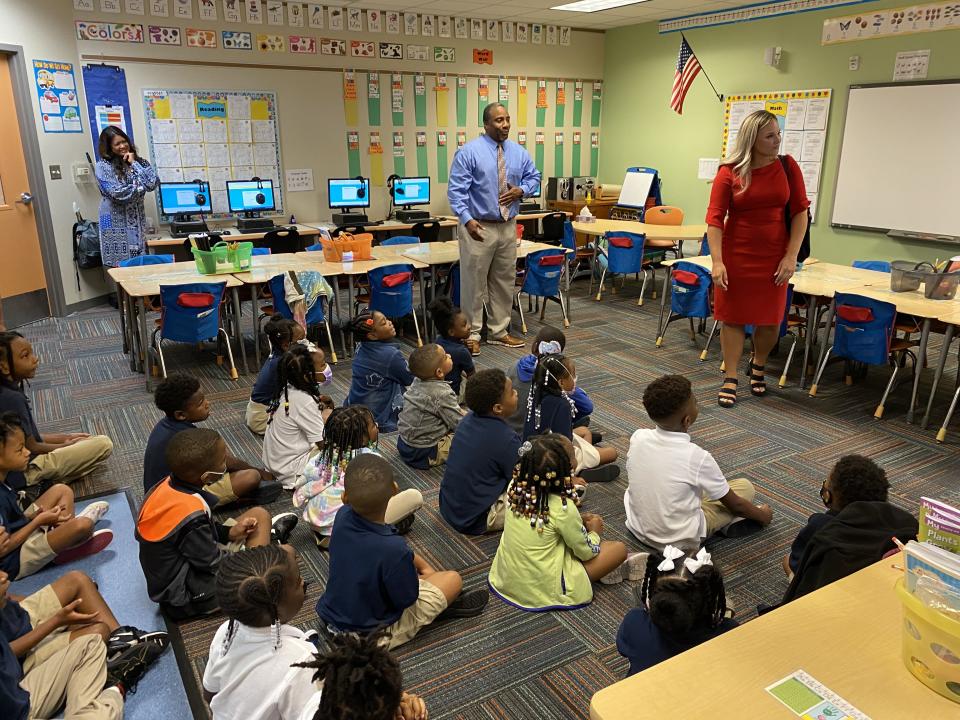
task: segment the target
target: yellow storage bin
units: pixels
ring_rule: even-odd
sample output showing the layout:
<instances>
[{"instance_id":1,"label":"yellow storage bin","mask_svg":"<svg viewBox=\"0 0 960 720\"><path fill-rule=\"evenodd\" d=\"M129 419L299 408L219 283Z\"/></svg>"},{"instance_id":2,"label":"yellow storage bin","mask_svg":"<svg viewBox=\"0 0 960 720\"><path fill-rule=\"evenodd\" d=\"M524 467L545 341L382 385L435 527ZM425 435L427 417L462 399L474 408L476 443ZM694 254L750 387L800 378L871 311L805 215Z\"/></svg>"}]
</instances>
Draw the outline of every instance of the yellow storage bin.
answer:
<instances>
[{"instance_id":1,"label":"yellow storage bin","mask_svg":"<svg viewBox=\"0 0 960 720\"><path fill-rule=\"evenodd\" d=\"M929 608L907 591L902 578L897 581L895 588L903 607L902 646L902 659L908 670L921 682L939 694L960 704L960 622Z\"/></svg>"}]
</instances>

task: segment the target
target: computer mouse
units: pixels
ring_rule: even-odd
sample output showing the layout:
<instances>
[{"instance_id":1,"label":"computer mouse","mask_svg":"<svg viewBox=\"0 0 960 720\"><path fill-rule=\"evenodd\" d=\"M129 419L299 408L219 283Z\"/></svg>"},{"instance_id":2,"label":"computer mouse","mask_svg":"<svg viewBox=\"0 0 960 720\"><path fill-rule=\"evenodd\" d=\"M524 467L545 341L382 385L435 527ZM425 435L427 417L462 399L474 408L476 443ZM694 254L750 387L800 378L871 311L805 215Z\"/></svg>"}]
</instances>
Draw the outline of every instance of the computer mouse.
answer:
<instances>
[{"instance_id":1,"label":"computer mouse","mask_svg":"<svg viewBox=\"0 0 960 720\"><path fill-rule=\"evenodd\" d=\"M231 235L232 233L232 231L228 230L221 230L220 233L222 235Z\"/></svg>"}]
</instances>

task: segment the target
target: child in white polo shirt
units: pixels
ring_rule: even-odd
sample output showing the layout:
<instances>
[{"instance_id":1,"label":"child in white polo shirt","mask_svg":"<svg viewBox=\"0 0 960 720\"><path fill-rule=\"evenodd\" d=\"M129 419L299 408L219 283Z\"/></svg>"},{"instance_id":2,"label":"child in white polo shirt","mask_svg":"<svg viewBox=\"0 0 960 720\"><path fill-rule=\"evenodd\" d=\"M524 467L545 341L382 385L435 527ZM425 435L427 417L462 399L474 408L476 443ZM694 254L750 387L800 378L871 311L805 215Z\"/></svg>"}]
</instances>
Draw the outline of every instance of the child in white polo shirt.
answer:
<instances>
[{"instance_id":1,"label":"child in white polo shirt","mask_svg":"<svg viewBox=\"0 0 960 720\"><path fill-rule=\"evenodd\" d=\"M649 384L643 395L643 405L657 428L637 430L631 438L626 463L629 484L624 498L627 528L641 541L661 551L667 544L695 551L704 539L718 532L728 537L740 537L770 523L772 512L769 505L753 505L756 490L748 479L734 479L728 483L712 455L691 441L688 431L698 417L698 406L688 379L680 375L666 375Z\"/></svg>"}]
</instances>

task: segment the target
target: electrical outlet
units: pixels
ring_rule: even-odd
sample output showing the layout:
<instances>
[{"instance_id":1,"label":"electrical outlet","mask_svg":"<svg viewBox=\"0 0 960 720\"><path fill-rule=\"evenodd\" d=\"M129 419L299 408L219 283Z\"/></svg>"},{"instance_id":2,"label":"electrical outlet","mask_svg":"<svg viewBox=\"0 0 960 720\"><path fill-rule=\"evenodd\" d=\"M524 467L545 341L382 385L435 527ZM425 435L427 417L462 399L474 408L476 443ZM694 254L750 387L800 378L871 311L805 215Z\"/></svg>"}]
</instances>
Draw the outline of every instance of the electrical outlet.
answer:
<instances>
[{"instance_id":1,"label":"electrical outlet","mask_svg":"<svg viewBox=\"0 0 960 720\"><path fill-rule=\"evenodd\" d=\"M849 71L855 71L859 70L860 64L860 56L854 55L849 57Z\"/></svg>"},{"instance_id":2,"label":"electrical outlet","mask_svg":"<svg viewBox=\"0 0 960 720\"><path fill-rule=\"evenodd\" d=\"M58 180L62 179L62 171L60 165L50 165L49 168L50 180Z\"/></svg>"}]
</instances>

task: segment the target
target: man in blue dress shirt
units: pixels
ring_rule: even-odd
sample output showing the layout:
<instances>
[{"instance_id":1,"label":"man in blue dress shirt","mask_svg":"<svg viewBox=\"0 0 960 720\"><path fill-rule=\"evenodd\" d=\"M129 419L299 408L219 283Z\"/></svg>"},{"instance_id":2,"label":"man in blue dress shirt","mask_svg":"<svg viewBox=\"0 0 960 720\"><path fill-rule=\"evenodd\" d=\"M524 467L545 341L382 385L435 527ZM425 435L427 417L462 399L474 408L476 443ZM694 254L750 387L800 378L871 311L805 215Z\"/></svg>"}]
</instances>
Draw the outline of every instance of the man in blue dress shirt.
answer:
<instances>
[{"instance_id":1,"label":"man in blue dress shirt","mask_svg":"<svg viewBox=\"0 0 960 720\"><path fill-rule=\"evenodd\" d=\"M448 197L451 208L460 221L459 234L461 297L461 308L471 321L471 339L479 339L483 323L484 305L487 312L488 341L514 348L523 347L524 341L509 334L515 280L517 249L516 221L519 199L536 193L540 184L540 173L524 148L509 140L510 117L506 108L500 103L491 103L485 107L483 114L485 134L463 146L455 155L449 176Z\"/></svg>"}]
</instances>

